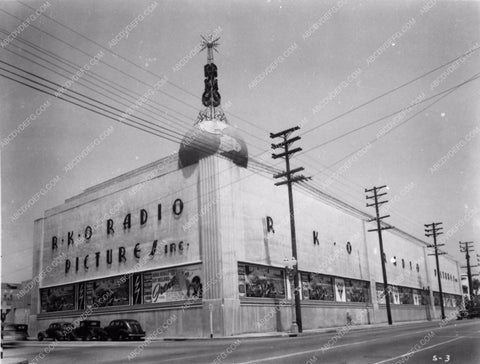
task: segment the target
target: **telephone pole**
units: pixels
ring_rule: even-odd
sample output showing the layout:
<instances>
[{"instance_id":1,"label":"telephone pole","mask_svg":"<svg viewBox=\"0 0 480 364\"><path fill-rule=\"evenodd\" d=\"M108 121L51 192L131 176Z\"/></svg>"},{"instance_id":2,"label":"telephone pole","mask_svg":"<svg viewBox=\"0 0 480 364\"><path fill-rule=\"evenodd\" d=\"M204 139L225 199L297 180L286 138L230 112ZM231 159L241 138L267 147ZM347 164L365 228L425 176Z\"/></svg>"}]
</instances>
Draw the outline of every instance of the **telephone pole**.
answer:
<instances>
[{"instance_id":1,"label":"telephone pole","mask_svg":"<svg viewBox=\"0 0 480 364\"><path fill-rule=\"evenodd\" d=\"M437 244L437 239L436 241L437 236L443 234L441 225L444 223L439 222L437 223L425 224L425 236L429 237L433 235L434 245L428 245L429 248L434 248L434 253L429 255L435 255L436 261L436 266L438 282L440 298L441 314L442 319L445 319L443 296L441 281L441 274L439 266L439 262L438 255L443 255L447 253L443 252L438 252L438 247L445 245L446 244Z\"/></svg>"},{"instance_id":2,"label":"telephone pole","mask_svg":"<svg viewBox=\"0 0 480 364\"><path fill-rule=\"evenodd\" d=\"M473 291L472 276L471 270L472 266L470 264L470 252L473 251L473 241L467 242L463 242L459 241L460 248L460 252L464 252L466 253L467 269L468 285L469 289L469 300L471 300L473 295ZM472 267L478 267L478 265L474 266ZM464 268L466 267L461 267Z\"/></svg>"},{"instance_id":3,"label":"telephone pole","mask_svg":"<svg viewBox=\"0 0 480 364\"><path fill-rule=\"evenodd\" d=\"M390 304L390 291L388 288L387 276L385 264L385 256L383 247L382 230L390 229L394 226L381 226L381 220L386 218L391 215L380 216L379 210L379 206L383 204L388 202L388 200L383 201L379 201L379 198L386 195L386 192L380 193L378 192L388 186L384 185L379 187L374 187L371 189L365 189L365 193L373 192L373 195L367 196L366 197L367 200L372 199L375 201L369 205L367 202L366 206L369 207L375 206L376 217L369 220L369 222L376 221L377 223L377 228L368 230L368 232L377 231L379 240L382 269L386 305L387 311L388 324L392 326L392 318Z\"/></svg>"},{"instance_id":4,"label":"telephone pole","mask_svg":"<svg viewBox=\"0 0 480 364\"><path fill-rule=\"evenodd\" d=\"M304 181L311 178L300 175L295 176L293 175L305 169L302 167L291 169L290 166L290 155L303 150L299 147L292 149L290 148L291 144L301 139L301 137L297 136L289 139L290 135L295 131L300 130L299 126L294 127L277 133L270 133L270 139L281 138L284 140L277 144L272 144L272 149L282 148L284 151L278 154L272 153L272 159L285 158L286 164L286 171L278 174L274 175L274 179L285 177L284 181L275 183L276 186L287 184L289 201L291 237L292 257L293 262L291 272L293 276L294 289L293 289L295 305L295 321L292 317L292 332L302 332L302 324L299 281L298 272L298 260L296 242L294 211L292 187L292 184L297 182Z\"/></svg>"}]
</instances>

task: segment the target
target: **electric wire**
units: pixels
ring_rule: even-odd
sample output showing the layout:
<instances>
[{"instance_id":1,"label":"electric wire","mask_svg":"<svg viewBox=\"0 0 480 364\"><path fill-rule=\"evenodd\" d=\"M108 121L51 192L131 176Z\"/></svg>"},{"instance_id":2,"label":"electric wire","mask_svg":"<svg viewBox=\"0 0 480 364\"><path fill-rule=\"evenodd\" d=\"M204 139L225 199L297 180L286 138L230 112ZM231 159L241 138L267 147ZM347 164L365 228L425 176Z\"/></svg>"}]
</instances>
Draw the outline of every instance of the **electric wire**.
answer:
<instances>
[{"instance_id":1,"label":"electric wire","mask_svg":"<svg viewBox=\"0 0 480 364\"><path fill-rule=\"evenodd\" d=\"M373 98L342 113L312 128L301 133L302 136L328 124L365 106L404 87L409 85L425 77L446 66L470 54L479 50L480 46L473 48L459 56L418 76L408 81L385 92Z\"/></svg>"}]
</instances>

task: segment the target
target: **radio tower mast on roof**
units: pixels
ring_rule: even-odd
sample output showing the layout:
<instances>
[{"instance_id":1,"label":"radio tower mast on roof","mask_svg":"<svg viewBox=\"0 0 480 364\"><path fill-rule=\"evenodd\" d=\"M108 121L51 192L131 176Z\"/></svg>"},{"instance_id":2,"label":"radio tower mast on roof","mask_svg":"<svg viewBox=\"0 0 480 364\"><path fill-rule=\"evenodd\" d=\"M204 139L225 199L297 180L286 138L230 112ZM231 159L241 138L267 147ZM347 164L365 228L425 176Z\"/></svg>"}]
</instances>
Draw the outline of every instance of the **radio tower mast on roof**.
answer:
<instances>
[{"instance_id":1,"label":"radio tower mast on roof","mask_svg":"<svg viewBox=\"0 0 480 364\"><path fill-rule=\"evenodd\" d=\"M207 48L207 63L204 67L205 85L205 89L202 95L202 104L207 108L199 112L197 120L197 124L205 120L217 120L227 123L226 117L220 106L221 100L221 96L218 90L217 67L214 62L213 50L217 51L219 37L215 39L211 35L208 40L202 36L202 46L201 51Z\"/></svg>"}]
</instances>

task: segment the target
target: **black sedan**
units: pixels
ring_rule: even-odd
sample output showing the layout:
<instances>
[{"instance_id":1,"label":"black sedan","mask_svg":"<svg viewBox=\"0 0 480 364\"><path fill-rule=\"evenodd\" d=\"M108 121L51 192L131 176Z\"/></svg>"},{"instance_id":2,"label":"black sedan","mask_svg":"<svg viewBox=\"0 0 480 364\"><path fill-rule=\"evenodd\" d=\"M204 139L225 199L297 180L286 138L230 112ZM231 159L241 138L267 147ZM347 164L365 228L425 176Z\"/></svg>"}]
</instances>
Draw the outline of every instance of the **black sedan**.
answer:
<instances>
[{"instance_id":1,"label":"black sedan","mask_svg":"<svg viewBox=\"0 0 480 364\"><path fill-rule=\"evenodd\" d=\"M75 338L74 331L74 327L72 323L66 322L55 322L50 324L50 326L43 332L39 332L37 336L38 340L41 341L48 338L55 340L74 340Z\"/></svg>"},{"instance_id":2,"label":"black sedan","mask_svg":"<svg viewBox=\"0 0 480 364\"><path fill-rule=\"evenodd\" d=\"M109 325L105 327L105 331L107 332L109 337L113 340L141 340L145 338L145 333L142 328L139 322L135 320L127 319L112 320Z\"/></svg>"},{"instance_id":3,"label":"black sedan","mask_svg":"<svg viewBox=\"0 0 480 364\"><path fill-rule=\"evenodd\" d=\"M108 336L106 331L100 327L100 321L92 320L85 320L80 322L78 327L74 329L74 334L76 338L80 338L80 339L89 341L90 340L107 340Z\"/></svg>"}]
</instances>

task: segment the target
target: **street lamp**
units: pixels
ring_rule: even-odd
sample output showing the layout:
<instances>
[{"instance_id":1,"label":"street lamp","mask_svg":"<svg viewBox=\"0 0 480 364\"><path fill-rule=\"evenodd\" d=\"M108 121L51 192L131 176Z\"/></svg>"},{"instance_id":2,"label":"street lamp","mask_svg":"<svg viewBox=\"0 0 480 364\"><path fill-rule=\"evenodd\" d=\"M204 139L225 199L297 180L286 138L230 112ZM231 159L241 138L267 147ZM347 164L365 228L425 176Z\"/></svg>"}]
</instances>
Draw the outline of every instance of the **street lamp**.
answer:
<instances>
[{"instance_id":1,"label":"street lamp","mask_svg":"<svg viewBox=\"0 0 480 364\"><path fill-rule=\"evenodd\" d=\"M287 258L284 259L286 273L290 283L291 291L291 308L292 322L290 330L291 334L298 334L298 326L296 320L295 294L295 292L299 287L294 287L294 278L297 273L298 275L297 266L297 260L293 257L289 259Z\"/></svg>"}]
</instances>

